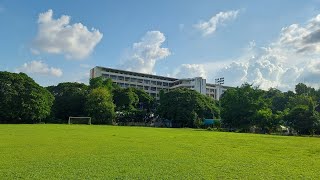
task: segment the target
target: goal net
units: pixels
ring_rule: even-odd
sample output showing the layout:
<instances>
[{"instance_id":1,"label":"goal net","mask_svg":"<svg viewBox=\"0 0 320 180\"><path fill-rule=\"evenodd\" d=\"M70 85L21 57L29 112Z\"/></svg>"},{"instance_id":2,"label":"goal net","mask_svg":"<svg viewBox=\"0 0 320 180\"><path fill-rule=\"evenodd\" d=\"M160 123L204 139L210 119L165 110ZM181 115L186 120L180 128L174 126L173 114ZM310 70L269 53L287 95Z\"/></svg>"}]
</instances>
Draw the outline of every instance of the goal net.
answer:
<instances>
[{"instance_id":1,"label":"goal net","mask_svg":"<svg viewBox=\"0 0 320 180\"><path fill-rule=\"evenodd\" d=\"M68 122L68 124L86 124L90 125L91 123L91 117L69 117Z\"/></svg>"}]
</instances>

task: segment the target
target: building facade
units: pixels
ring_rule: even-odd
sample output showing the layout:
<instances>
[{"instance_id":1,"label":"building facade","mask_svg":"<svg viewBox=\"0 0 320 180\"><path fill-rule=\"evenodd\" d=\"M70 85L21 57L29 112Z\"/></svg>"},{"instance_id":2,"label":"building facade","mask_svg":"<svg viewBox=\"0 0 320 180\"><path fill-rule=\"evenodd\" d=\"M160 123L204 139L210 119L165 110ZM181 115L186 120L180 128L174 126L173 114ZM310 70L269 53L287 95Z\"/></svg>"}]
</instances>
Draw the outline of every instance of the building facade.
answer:
<instances>
[{"instance_id":1,"label":"building facade","mask_svg":"<svg viewBox=\"0 0 320 180\"><path fill-rule=\"evenodd\" d=\"M98 77L109 78L116 84L123 88L132 87L142 89L157 99L159 99L159 94L162 89L165 93L173 89L181 87L192 89L200 93L211 97L218 100L224 91L225 91L230 87L214 84L206 83L206 79L199 77L180 79L174 78L155 75L134 72L103 67L97 66L90 70L90 78L94 78Z\"/></svg>"}]
</instances>

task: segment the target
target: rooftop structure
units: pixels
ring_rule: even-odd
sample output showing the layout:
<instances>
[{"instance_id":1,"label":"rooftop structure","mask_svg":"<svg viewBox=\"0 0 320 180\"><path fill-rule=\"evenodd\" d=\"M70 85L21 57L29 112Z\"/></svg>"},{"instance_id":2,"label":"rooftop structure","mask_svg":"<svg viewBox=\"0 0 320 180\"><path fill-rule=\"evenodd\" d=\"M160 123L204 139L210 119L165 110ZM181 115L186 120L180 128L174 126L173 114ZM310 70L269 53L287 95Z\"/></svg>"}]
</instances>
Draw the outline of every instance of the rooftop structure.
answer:
<instances>
[{"instance_id":1,"label":"rooftop structure","mask_svg":"<svg viewBox=\"0 0 320 180\"><path fill-rule=\"evenodd\" d=\"M116 84L123 88L132 87L142 89L157 99L159 99L159 94L162 89L165 92L167 92L171 89L182 87L192 89L200 93L211 97L218 100L224 91L229 87L218 84L212 84L206 83L206 79L201 77L187 78L180 79L168 77L149 74L135 72L116 69L104 67L97 66L90 70L90 78L100 77L109 78Z\"/></svg>"}]
</instances>

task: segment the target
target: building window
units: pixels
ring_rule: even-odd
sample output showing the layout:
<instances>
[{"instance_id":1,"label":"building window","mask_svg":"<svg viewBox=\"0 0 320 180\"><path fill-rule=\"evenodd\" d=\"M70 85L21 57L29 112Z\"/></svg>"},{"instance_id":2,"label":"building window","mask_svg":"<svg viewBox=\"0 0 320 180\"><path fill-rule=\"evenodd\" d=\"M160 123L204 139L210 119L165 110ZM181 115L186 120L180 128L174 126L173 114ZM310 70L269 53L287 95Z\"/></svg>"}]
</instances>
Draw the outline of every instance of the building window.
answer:
<instances>
[{"instance_id":1,"label":"building window","mask_svg":"<svg viewBox=\"0 0 320 180\"><path fill-rule=\"evenodd\" d=\"M136 80L139 82L137 83L143 83L143 80L141 79Z\"/></svg>"},{"instance_id":2,"label":"building window","mask_svg":"<svg viewBox=\"0 0 320 180\"><path fill-rule=\"evenodd\" d=\"M135 78L131 78L131 82L136 82L136 79Z\"/></svg>"},{"instance_id":3,"label":"building window","mask_svg":"<svg viewBox=\"0 0 320 180\"><path fill-rule=\"evenodd\" d=\"M124 79L124 77L122 76L118 76L118 80L123 81Z\"/></svg>"},{"instance_id":4,"label":"building window","mask_svg":"<svg viewBox=\"0 0 320 180\"><path fill-rule=\"evenodd\" d=\"M113 75L112 75L109 77L113 80L117 80L117 76Z\"/></svg>"}]
</instances>

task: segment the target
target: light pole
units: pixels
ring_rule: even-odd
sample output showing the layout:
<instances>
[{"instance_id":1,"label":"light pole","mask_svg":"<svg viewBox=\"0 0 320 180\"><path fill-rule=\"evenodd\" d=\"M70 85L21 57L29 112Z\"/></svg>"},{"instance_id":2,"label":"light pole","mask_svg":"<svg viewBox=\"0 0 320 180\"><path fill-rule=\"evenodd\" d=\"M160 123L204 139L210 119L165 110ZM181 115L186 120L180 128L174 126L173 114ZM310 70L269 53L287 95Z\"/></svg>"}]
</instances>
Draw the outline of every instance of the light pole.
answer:
<instances>
[{"instance_id":1,"label":"light pole","mask_svg":"<svg viewBox=\"0 0 320 180\"><path fill-rule=\"evenodd\" d=\"M216 84L218 88L217 87L218 92L217 92L219 104L220 118L221 116L221 104L220 97L222 93L221 92L221 87L224 83L224 77L219 77L221 78L216 78L215 80L215 84Z\"/></svg>"}]
</instances>

